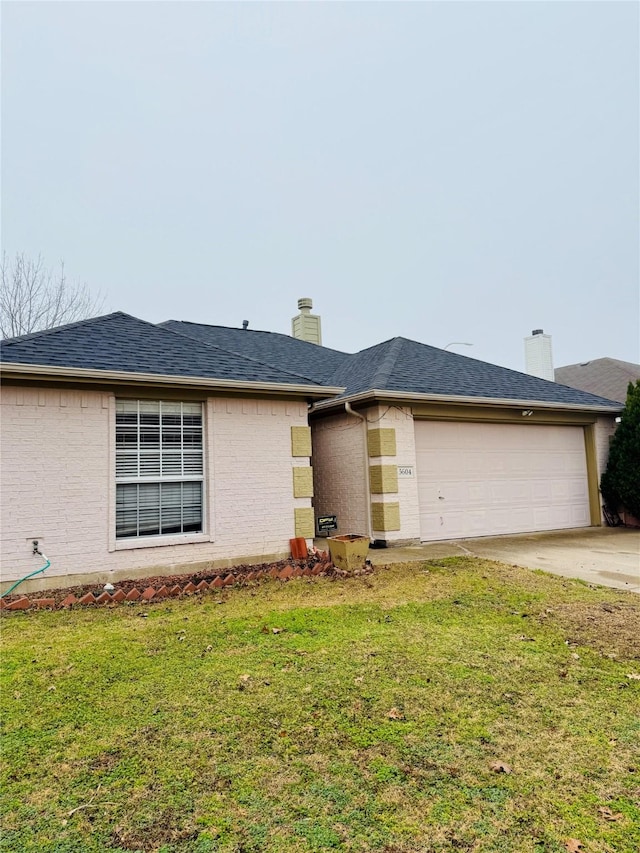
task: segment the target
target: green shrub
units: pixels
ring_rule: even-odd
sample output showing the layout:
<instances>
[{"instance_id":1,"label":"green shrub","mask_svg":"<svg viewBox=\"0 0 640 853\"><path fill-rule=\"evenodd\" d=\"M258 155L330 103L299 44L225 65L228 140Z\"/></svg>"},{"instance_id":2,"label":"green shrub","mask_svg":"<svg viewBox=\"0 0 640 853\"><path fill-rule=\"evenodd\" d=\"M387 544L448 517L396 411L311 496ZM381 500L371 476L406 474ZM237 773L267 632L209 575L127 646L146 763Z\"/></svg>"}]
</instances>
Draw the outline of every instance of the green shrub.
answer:
<instances>
[{"instance_id":1,"label":"green shrub","mask_svg":"<svg viewBox=\"0 0 640 853\"><path fill-rule=\"evenodd\" d=\"M601 479L601 491L609 509L617 511L623 508L640 519L640 379L635 384L629 383L626 403L617 429L612 439L607 468Z\"/></svg>"}]
</instances>

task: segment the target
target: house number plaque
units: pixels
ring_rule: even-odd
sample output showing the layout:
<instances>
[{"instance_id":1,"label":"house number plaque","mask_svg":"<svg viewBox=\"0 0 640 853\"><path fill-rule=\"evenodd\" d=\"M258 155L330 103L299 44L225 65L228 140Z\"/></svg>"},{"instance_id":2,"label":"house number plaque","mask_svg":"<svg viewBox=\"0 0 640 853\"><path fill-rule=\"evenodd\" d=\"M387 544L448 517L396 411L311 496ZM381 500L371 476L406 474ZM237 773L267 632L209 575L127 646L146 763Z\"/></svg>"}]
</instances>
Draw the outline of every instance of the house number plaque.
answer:
<instances>
[{"instance_id":1,"label":"house number plaque","mask_svg":"<svg viewBox=\"0 0 640 853\"><path fill-rule=\"evenodd\" d=\"M400 465L398 468L398 478L414 478L414 466L404 466Z\"/></svg>"}]
</instances>

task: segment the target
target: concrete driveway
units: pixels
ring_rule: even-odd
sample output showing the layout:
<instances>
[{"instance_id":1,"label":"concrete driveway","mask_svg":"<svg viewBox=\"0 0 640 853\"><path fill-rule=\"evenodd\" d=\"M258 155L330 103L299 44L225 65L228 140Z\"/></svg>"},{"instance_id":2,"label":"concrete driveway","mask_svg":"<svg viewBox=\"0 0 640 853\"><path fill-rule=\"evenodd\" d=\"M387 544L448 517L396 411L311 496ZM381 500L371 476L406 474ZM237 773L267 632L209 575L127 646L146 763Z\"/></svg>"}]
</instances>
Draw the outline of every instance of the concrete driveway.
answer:
<instances>
[{"instance_id":1,"label":"concrete driveway","mask_svg":"<svg viewBox=\"0 0 640 853\"><path fill-rule=\"evenodd\" d=\"M542 569L554 574L615 588L640 592L640 530L627 528L584 528L573 530L437 542L369 551L369 559L376 565L415 560L426 560L465 554L529 568Z\"/></svg>"}]
</instances>

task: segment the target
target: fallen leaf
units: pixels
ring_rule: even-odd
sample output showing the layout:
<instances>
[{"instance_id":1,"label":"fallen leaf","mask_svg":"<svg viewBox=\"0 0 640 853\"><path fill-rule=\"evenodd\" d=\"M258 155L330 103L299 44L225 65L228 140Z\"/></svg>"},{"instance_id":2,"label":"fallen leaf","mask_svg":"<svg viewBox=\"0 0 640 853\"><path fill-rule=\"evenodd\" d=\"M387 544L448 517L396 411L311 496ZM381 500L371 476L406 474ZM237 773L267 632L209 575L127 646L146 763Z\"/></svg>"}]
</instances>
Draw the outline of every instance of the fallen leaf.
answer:
<instances>
[{"instance_id":1,"label":"fallen leaf","mask_svg":"<svg viewBox=\"0 0 640 853\"><path fill-rule=\"evenodd\" d=\"M580 658L579 654L578 654L574 652L574 653L571 654L571 658L575 660L579 660Z\"/></svg>"},{"instance_id":2,"label":"fallen leaf","mask_svg":"<svg viewBox=\"0 0 640 853\"><path fill-rule=\"evenodd\" d=\"M50 685L47 689L47 692L51 692L56 691L56 687L54 685Z\"/></svg>"},{"instance_id":3,"label":"fallen leaf","mask_svg":"<svg viewBox=\"0 0 640 853\"><path fill-rule=\"evenodd\" d=\"M534 638L525 636L526 635L520 635L520 636L516 638L521 641L532 642L536 641L535 640Z\"/></svg>"},{"instance_id":4,"label":"fallen leaf","mask_svg":"<svg viewBox=\"0 0 640 853\"><path fill-rule=\"evenodd\" d=\"M281 628L276 627L272 628L272 634L277 634L281 633L283 629Z\"/></svg>"},{"instance_id":5,"label":"fallen leaf","mask_svg":"<svg viewBox=\"0 0 640 853\"><path fill-rule=\"evenodd\" d=\"M602 806L598 808L598 811L602 817L606 820L611 821L617 821L623 819L623 813L614 813L607 807Z\"/></svg>"},{"instance_id":6,"label":"fallen leaf","mask_svg":"<svg viewBox=\"0 0 640 853\"><path fill-rule=\"evenodd\" d=\"M504 773L508 774L512 773L512 769L510 765L500 761L493 761L489 766L492 771L498 773Z\"/></svg>"},{"instance_id":7,"label":"fallen leaf","mask_svg":"<svg viewBox=\"0 0 640 853\"><path fill-rule=\"evenodd\" d=\"M629 673L628 675L627 673L627 678L634 680L640 680L640 674L636 673Z\"/></svg>"},{"instance_id":8,"label":"fallen leaf","mask_svg":"<svg viewBox=\"0 0 640 853\"><path fill-rule=\"evenodd\" d=\"M388 718L392 720L404 720L405 718L403 713L397 708L393 706L388 713Z\"/></svg>"},{"instance_id":9,"label":"fallen leaf","mask_svg":"<svg viewBox=\"0 0 640 853\"><path fill-rule=\"evenodd\" d=\"M581 853L584 849L582 844L578 839L570 838L565 841L565 847L569 853Z\"/></svg>"}]
</instances>

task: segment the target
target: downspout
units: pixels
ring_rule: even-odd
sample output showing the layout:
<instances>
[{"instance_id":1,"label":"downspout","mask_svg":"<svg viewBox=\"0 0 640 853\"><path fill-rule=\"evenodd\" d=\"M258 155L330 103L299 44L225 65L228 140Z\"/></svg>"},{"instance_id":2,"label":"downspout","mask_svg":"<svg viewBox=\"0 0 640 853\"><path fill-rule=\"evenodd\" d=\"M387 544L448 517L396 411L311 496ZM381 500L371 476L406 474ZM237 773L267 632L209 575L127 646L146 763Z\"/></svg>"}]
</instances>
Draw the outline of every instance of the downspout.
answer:
<instances>
[{"instance_id":1,"label":"downspout","mask_svg":"<svg viewBox=\"0 0 640 853\"><path fill-rule=\"evenodd\" d=\"M373 542L371 519L371 497L370 490L369 469L367 423L367 418L363 415L353 410L349 402L345 400L345 411L363 421L364 431L363 458L366 508L365 511L367 522L367 531L370 542Z\"/></svg>"}]
</instances>

